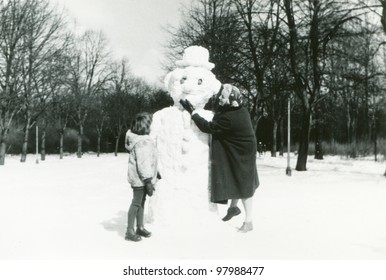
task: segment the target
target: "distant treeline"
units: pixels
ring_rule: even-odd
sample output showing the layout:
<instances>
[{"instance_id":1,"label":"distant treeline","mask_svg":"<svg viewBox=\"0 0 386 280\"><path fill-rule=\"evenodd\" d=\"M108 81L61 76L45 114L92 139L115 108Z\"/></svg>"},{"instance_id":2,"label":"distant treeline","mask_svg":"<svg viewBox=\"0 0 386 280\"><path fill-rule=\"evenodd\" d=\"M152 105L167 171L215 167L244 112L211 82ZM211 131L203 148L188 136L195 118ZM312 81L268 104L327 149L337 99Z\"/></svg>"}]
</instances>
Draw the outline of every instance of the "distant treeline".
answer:
<instances>
[{"instance_id":1,"label":"distant treeline","mask_svg":"<svg viewBox=\"0 0 386 280\"><path fill-rule=\"evenodd\" d=\"M216 65L213 71L222 82L232 83L239 87L248 101L249 110L256 128L258 140L265 142L273 156L287 143L287 129L288 101L290 101L291 127L292 138L297 144L298 157L296 167L300 171L305 170L310 140L314 143L315 158L323 159L323 142L340 143L353 147L352 156L360 155L359 151L355 151L362 142L372 147L375 154L379 152L377 139L386 137L386 43L386 23L385 16L386 0L355 1L351 0L315 0L311 1L295 0L198 0L182 9L182 20L179 26L170 29L169 54L170 61L175 60L184 48L192 44L201 45L209 49L212 61Z\"/></svg>"},{"instance_id":2,"label":"distant treeline","mask_svg":"<svg viewBox=\"0 0 386 280\"><path fill-rule=\"evenodd\" d=\"M36 150L36 127L38 127L39 151L43 160L46 153L59 153L62 158L65 152L76 152L79 158L84 151L107 152L117 152L122 150L123 144L122 140L132 118L137 112L144 111L153 112L171 104L170 97L160 89L132 75L127 59L115 59L111 56L112 51L103 33L89 30L82 33L76 32L77 26L73 25L69 16L56 7L49 0L10 0L0 2L0 165L5 164L5 154L10 153L21 154L21 162L26 161L27 154Z\"/></svg>"},{"instance_id":3,"label":"distant treeline","mask_svg":"<svg viewBox=\"0 0 386 280\"><path fill-rule=\"evenodd\" d=\"M313 1L289 0L198 0L181 9L181 23L177 26L168 28L170 39L165 49L168 60L164 65L171 68L181 56L183 49L191 45L200 45L209 49L211 62L216 65L213 71L221 82L237 85L243 94L256 130L257 139L274 156L287 150L287 119L291 115L291 144L296 143L297 159L296 170L306 170L307 156L311 153L322 160L324 152L340 145L347 148L336 149L353 157L360 156L363 149L375 155L385 152L382 146L386 137L386 36L381 27L382 1L317 0ZM123 152L123 137L134 114L140 111L153 112L172 103L167 93L133 76L126 59L113 59L108 42L101 32L89 31L79 34L67 15L46 0L10 0L0 2L0 165L5 163L5 153L21 153L21 161L25 161L27 153L35 151L35 127L39 127L39 150L43 158L46 153L76 152L80 158L83 152Z\"/></svg>"}]
</instances>

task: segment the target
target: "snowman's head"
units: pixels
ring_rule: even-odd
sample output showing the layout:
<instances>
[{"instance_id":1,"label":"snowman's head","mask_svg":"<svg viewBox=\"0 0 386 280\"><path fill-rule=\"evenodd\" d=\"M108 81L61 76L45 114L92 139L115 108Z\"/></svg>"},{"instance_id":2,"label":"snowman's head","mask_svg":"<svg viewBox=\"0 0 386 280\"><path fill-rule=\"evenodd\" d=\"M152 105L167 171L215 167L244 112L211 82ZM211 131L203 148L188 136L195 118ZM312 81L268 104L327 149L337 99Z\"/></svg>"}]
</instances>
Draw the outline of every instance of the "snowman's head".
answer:
<instances>
[{"instance_id":1,"label":"snowman's head","mask_svg":"<svg viewBox=\"0 0 386 280\"><path fill-rule=\"evenodd\" d=\"M195 108L203 108L212 96L218 93L221 87L221 83L210 70L214 67L213 63L208 62L209 54L206 48L195 46L191 46L184 50L183 59L176 62L177 68L168 74L165 79L165 85L169 93L174 101L174 105L180 107L179 100L182 99L186 99L190 101Z\"/></svg>"}]
</instances>

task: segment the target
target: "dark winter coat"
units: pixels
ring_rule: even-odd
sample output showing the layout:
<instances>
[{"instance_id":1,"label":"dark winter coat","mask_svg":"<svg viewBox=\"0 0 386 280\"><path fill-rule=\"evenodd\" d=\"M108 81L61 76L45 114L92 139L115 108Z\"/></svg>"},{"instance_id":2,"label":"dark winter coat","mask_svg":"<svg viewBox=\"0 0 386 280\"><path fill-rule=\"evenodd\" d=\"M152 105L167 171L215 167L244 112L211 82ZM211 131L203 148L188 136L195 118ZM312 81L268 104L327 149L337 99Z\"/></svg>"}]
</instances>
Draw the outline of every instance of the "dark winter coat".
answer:
<instances>
[{"instance_id":1,"label":"dark winter coat","mask_svg":"<svg viewBox=\"0 0 386 280\"><path fill-rule=\"evenodd\" d=\"M212 134L211 156L211 202L226 204L228 199L239 199L252 197L259 184L256 163L257 144L249 113L245 108L241 107L234 108L229 106L227 109L222 109L214 114L213 120L209 122L193 112L192 118L200 130L203 132Z\"/></svg>"}]
</instances>

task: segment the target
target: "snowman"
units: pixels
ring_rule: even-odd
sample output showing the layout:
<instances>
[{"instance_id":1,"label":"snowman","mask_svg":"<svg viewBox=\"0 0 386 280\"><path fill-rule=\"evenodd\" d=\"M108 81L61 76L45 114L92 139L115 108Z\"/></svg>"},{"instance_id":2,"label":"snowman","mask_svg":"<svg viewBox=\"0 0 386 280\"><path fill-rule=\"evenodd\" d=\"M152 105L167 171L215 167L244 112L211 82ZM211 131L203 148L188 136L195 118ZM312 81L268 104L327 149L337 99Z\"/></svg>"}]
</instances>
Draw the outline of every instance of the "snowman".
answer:
<instances>
[{"instance_id":1,"label":"snowman","mask_svg":"<svg viewBox=\"0 0 386 280\"><path fill-rule=\"evenodd\" d=\"M203 108L211 97L217 94L221 87L221 83L211 71L214 67L213 63L209 62L209 53L207 49L200 46L191 46L185 49L181 60L177 61L175 69L166 75L165 80L166 89L174 101L174 105L155 112L153 118L150 135L154 137L157 147L159 172L162 178L157 184L155 193L149 202L149 220L165 222L171 221L175 222L179 219L196 219L198 215L209 215L217 210L215 206L209 202L209 155L210 135L201 132L191 119L191 115L185 111L179 102L182 99L188 99L200 115L209 121L213 118L213 112Z\"/></svg>"}]
</instances>

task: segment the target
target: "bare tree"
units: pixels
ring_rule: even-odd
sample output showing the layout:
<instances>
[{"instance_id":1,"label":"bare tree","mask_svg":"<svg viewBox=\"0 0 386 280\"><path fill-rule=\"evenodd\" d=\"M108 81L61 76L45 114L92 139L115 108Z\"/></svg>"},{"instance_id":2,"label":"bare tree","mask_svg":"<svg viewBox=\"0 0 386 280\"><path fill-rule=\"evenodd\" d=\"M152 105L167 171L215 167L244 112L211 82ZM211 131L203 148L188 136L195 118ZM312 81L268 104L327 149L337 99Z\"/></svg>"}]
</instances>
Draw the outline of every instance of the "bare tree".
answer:
<instances>
[{"instance_id":1,"label":"bare tree","mask_svg":"<svg viewBox=\"0 0 386 280\"><path fill-rule=\"evenodd\" d=\"M46 130L48 125L52 123L59 126L59 134L61 138L60 153L62 159L63 156L63 139L62 139L64 131L62 125L65 126L67 125L66 121L63 124L61 123L64 112L64 120L69 120L68 119L69 114L68 101L62 98L63 93L69 90L65 88L66 80L66 75L68 68L68 63L66 63L67 46L62 45L50 59L44 62L45 66L42 69L41 75L34 78L33 85L39 100L36 110L41 113L39 119L39 123L41 134L41 148L40 152L41 156L41 160L45 160L46 148ZM59 99L62 104L58 104L58 100Z\"/></svg>"},{"instance_id":2,"label":"bare tree","mask_svg":"<svg viewBox=\"0 0 386 280\"><path fill-rule=\"evenodd\" d=\"M326 63L326 50L332 39L339 36L339 33L345 23L356 18L357 15L351 15L356 5L348 1L338 1L316 0L303 1L291 0L284 0L284 8L286 15L289 33L289 52L290 56L291 70L294 80L294 91L301 103L302 113L302 126L300 134L298 156L296 170L301 171L307 170L306 166L308 153L309 140L309 136L311 125L311 118L314 110L314 122L318 127L320 119L319 108L320 102L326 97L321 91L324 82L324 74ZM320 140L316 138L315 142L321 147Z\"/></svg>"},{"instance_id":3,"label":"bare tree","mask_svg":"<svg viewBox=\"0 0 386 280\"><path fill-rule=\"evenodd\" d=\"M379 0L380 4L381 2L382 8L382 14L381 21L383 28L383 29L386 34L386 0ZM386 178L386 171L385 169L384 175Z\"/></svg>"},{"instance_id":4,"label":"bare tree","mask_svg":"<svg viewBox=\"0 0 386 280\"><path fill-rule=\"evenodd\" d=\"M386 0L378 0L381 4L382 8L381 23L384 31L386 34Z\"/></svg>"},{"instance_id":5,"label":"bare tree","mask_svg":"<svg viewBox=\"0 0 386 280\"><path fill-rule=\"evenodd\" d=\"M115 139L115 144L114 153L116 157L118 153L119 141L121 136L128 127L130 120L138 109L134 95L131 91L134 85L133 80L130 73L128 64L126 60L123 60L119 63L113 64L112 79L110 94L106 98L106 102L109 119L109 127Z\"/></svg>"},{"instance_id":6,"label":"bare tree","mask_svg":"<svg viewBox=\"0 0 386 280\"><path fill-rule=\"evenodd\" d=\"M92 106L90 112L91 116L97 132L97 156L100 157L101 147L101 140L105 129L109 122L109 113L111 113L109 110L109 102L111 102L111 95L118 94L123 91L127 82L128 75L129 71L129 67L126 59L122 59L121 63L113 62L109 65L110 69L109 68L110 77L108 81L98 95L93 96L92 101Z\"/></svg>"},{"instance_id":7,"label":"bare tree","mask_svg":"<svg viewBox=\"0 0 386 280\"><path fill-rule=\"evenodd\" d=\"M252 75L249 79L250 86L255 90L250 91L251 108L250 110L253 121L256 127L259 116L259 110L261 106L259 105L260 99L265 99L264 95L269 96L266 91L265 80L269 71L269 67L273 65L272 61L277 53L278 47L278 39L281 21L280 8L277 1L265 1L249 0L245 1L237 0L233 0L232 3L237 11L237 14L243 27L242 32L243 44L241 48L242 56L242 60L246 62L245 67L241 72L247 71Z\"/></svg>"},{"instance_id":8,"label":"bare tree","mask_svg":"<svg viewBox=\"0 0 386 280\"><path fill-rule=\"evenodd\" d=\"M91 115L92 122L95 126L95 127L97 134L97 157L99 157L101 152L101 144L102 136L104 132L106 124L108 121L109 115L108 117L108 112L106 109L107 105L106 104L107 99L106 96L108 89L107 89L98 94L95 99L94 97L92 100L92 104L93 103L90 109L90 117Z\"/></svg>"},{"instance_id":9,"label":"bare tree","mask_svg":"<svg viewBox=\"0 0 386 280\"><path fill-rule=\"evenodd\" d=\"M361 67L358 67L355 56L356 48L351 47L357 43L354 37L350 36L335 40L331 50L329 50L329 66L330 70L329 77L329 81L327 85L331 94L334 98L335 106L338 106L340 112L344 111L343 115L345 120L346 136L346 143L354 145L354 154L356 150L359 112L361 101L361 93L362 91L357 78Z\"/></svg>"},{"instance_id":10,"label":"bare tree","mask_svg":"<svg viewBox=\"0 0 386 280\"><path fill-rule=\"evenodd\" d=\"M4 165L7 148L7 143L9 131L13 120L16 114L21 109L19 104L21 88L20 87L20 66L23 49L22 39L26 32L26 20L29 14L28 5L16 0L0 1L0 71L1 71L0 80L1 91L0 94L0 165Z\"/></svg>"},{"instance_id":11,"label":"bare tree","mask_svg":"<svg viewBox=\"0 0 386 280\"><path fill-rule=\"evenodd\" d=\"M82 140L84 133L84 126L88 116L90 105L89 100L95 95L100 93L108 79L107 64L108 53L107 52L107 40L101 32L87 31L79 40L74 47L74 52L71 61L71 69L69 77L69 84L74 98L75 114L73 115L73 119L78 127L78 144L77 157L82 158Z\"/></svg>"},{"instance_id":12,"label":"bare tree","mask_svg":"<svg viewBox=\"0 0 386 280\"><path fill-rule=\"evenodd\" d=\"M43 113L45 108L41 106L47 103L43 102L48 98L49 91L43 91L46 82L47 68L54 62L57 53L61 51L66 43L61 32L63 28L64 19L57 13L55 8L49 8L49 3L45 0L30 0L25 3L28 5L29 15L26 19L26 32L23 37L23 43L25 47L25 53L22 65L23 80L22 82L23 86L22 103L22 110L21 112L24 117L24 139L22 147L21 162L26 161L30 128L36 123L39 116Z\"/></svg>"},{"instance_id":13,"label":"bare tree","mask_svg":"<svg viewBox=\"0 0 386 280\"><path fill-rule=\"evenodd\" d=\"M235 71L243 62L240 57L240 47L242 31L235 12L232 8L231 4L231 0L201 0L192 2L191 6L184 7L181 18L183 19L181 25L176 28L169 27L168 31L171 38L167 46L167 55L168 59L166 67L169 71L172 64L182 53L185 48L191 45L199 45L208 49L210 53L210 59L215 65L213 71L216 75L218 79L225 83L233 83L240 80L238 71Z\"/></svg>"},{"instance_id":14,"label":"bare tree","mask_svg":"<svg viewBox=\"0 0 386 280\"><path fill-rule=\"evenodd\" d=\"M60 159L63 159L64 153L64 134L69 122L70 117L73 113L73 99L71 93L69 89L65 87L61 87L54 91L51 97L50 102L50 106L48 112L47 112L50 116L50 122L54 124L54 127L57 132L59 136L59 153Z\"/></svg>"},{"instance_id":15,"label":"bare tree","mask_svg":"<svg viewBox=\"0 0 386 280\"><path fill-rule=\"evenodd\" d=\"M285 112L284 105L291 82L287 74L289 65L287 65L288 57L285 38L281 27L282 19L281 9L278 1L256 1L254 0L244 1L235 0L231 2L236 6L239 16L244 26L244 38L243 42L246 42L244 48L243 60L248 61L249 68L244 69L252 74L252 79L256 94L252 95L252 102L251 115L255 120L255 124L257 127L257 120L261 119L259 115L259 110L262 110L271 121L273 127L272 132L271 155L276 157L277 145L277 133L279 124L283 118Z\"/></svg>"},{"instance_id":16,"label":"bare tree","mask_svg":"<svg viewBox=\"0 0 386 280\"><path fill-rule=\"evenodd\" d=\"M331 93L335 95L338 99L333 106L339 106L339 115L343 110L345 113L340 120L346 120L346 133L347 141L352 147L351 156L355 157L358 155L357 140L368 142L372 141L377 133L375 122L376 108L378 106L376 100L379 100L379 95L383 92L378 89L380 84L379 78L383 76L383 72L379 66L380 62L379 54L379 50L382 45L379 35L379 27L373 25L364 18L360 21L354 22L345 27L347 32L340 38L336 38L329 48L328 71L329 81L326 85Z\"/></svg>"}]
</instances>

